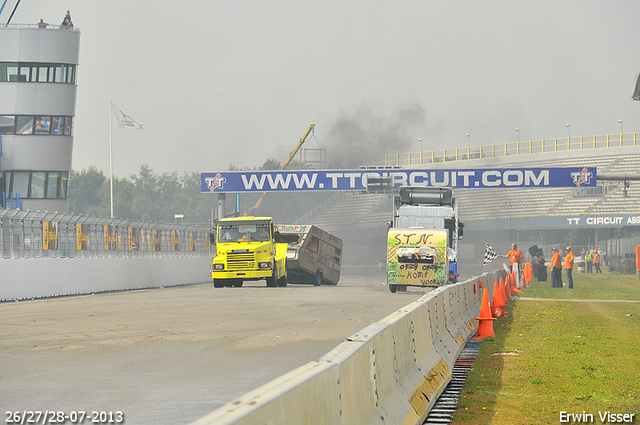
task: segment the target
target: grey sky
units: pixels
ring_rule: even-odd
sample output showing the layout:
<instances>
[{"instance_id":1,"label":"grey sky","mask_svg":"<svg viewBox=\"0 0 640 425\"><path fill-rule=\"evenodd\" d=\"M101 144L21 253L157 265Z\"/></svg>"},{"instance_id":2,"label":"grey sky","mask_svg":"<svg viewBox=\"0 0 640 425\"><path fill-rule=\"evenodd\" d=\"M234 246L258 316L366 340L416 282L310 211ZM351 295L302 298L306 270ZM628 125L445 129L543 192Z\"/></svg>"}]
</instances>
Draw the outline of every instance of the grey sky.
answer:
<instances>
[{"instance_id":1,"label":"grey sky","mask_svg":"<svg viewBox=\"0 0 640 425\"><path fill-rule=\"evenodd\" d=\"M141 164L148 164L156 171L223 171L230 165L258 167L269 157L283 161L312 122L316 124L315 135L327 148L328 163L343 167L373 163L374 155L421 150L418 139L423 138L425 150L468 146L467 132L473 146L517 140L516 126L521 140L566 137L570 130L572 136L619 133L622 118L625 132L640 131L640 103L631 99L640 64L640 2L633 0L606 2L599 0L561 1L408 1L398 2L333 0L321 1L165 1L23 0L12 23L35 23L40 19L59 25L67 9L82 32L73 167L78 170L94 165L108 173L109 134L108 99L145 126L145 130L135 131L114 128L114 174L121 177L138 172ZM16 0L9 0L0 20L5 23Z\"/></svg>"}]
</instances>

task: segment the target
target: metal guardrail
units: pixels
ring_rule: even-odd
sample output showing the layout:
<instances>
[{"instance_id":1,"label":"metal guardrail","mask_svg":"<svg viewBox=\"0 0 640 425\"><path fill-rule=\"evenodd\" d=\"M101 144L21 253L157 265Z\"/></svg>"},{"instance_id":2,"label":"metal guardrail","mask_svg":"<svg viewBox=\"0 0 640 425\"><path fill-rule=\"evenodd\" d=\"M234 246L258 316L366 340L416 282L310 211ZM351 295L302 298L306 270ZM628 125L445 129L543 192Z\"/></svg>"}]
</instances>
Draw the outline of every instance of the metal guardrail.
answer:
<instances>
[{"instance_id":1,"label":"metal guardrail","mask_svg":"<svg viewBox=\"0 0 640 425\"><path fill-rule=\"evenodd\" d=\"M196 256L200 257L209 255L209 227L136 221L123 219L64 214L55 212L26 211L13 209L0 209L0 246L3 259L32 258L61 258L126 257L136 258L149 257L173 257Z\"/></svg>"},{"instance_id":2,"label":"metal guardrail","mask_svg":"<svg viewBox=\"0 0 640 425\"><path fill-rule=\"evenodd\" d=\"M477 146L409 153L393 154L374 157L374 166L406 166L424 164L429 164L487 158L505 157L509 156L593 149L640 146L640 133L619 133L613 134L561 138L511 142L491 145Z\"/></svg>"},{"instance_id":3,"label":"metal guardrail","mask_svg":"<svg viewBox=\"0 0 640 425\"><path fill-rule=\"evenodd\" d=\"M8 24L0 24L0 28L24 28L47 29L62 29L72 31L79 31L79 28L77 27L62 26L61 24L46 23L46 26L42 26L38 23L31 24L21 23L12 23Z\"/></svg>"}]
</instances>

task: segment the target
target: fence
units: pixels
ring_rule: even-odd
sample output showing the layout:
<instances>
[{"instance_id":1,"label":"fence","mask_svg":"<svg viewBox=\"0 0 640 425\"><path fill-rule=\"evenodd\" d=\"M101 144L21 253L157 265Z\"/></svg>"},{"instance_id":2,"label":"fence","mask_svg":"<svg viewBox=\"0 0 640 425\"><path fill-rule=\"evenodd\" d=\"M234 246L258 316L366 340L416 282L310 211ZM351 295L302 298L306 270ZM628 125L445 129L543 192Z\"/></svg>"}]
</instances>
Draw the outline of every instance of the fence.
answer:
<instances>
[{"instance_id":1,"label":"fence","mask_svg":"<svg viewBox=\"0 0 640 425\"><path fill-rule=\"evenodd\" d=\"M183 257L187 256L202 257L209 255L209 228L201 226L147 222L113 218L95 217L57 213L3 209L0 213L0 240L3 258L97 258L120 257L142 258L153 257Z\"/></svg>"},{"instance_id":2,"label":"fence","mask_svg":"<svg viewBox=\"0 0 640 425\"><path fill-rule=\"evenodd\" d=\"M607 240L607 251L608 255L612 258L635 258L635 247L640 245L640 234L633 234L626 238L612 239Z\"/></svg>"},{"instance_id":3,"label":"fence","mask_svg":"<svg viewBox=\"0 0 640 425\"><path fill-rule=\"evenodd\" d=\"M541 153L622 147L635 146L640 146L640 133L621 133L613 134L572 137L503 143L488 145L409 153L395 154L374 157L374 165L381 166L406 166L422 164L428 164L486 158L506 157L516 155L527 155Z\"/></svg>"}]
</instances>

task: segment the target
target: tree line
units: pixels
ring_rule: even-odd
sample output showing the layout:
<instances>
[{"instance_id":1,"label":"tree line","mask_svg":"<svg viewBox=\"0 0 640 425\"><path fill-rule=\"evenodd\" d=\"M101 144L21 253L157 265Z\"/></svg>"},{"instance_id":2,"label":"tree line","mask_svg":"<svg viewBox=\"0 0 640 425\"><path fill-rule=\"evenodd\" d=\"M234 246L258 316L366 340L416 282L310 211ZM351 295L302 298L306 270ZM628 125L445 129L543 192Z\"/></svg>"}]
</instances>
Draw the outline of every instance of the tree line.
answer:
<instances>
[{"instance_id":1,"label":"tree line","mask_svg":"<svg viewBox=\"0 0 640 425\"><path fill-rule=\"evenodd\" d=\"M123 178L113 178L114 217L125 219L169 223L174 222L174 214L184 214L184 223L205 225L211 221L212 213L217 216L217 195L200 192L200 172L193 172L180 174L176 172L155 173L149 165L142 165L138 174L133 174ZM68 194L69 202L69 213L105 217L110 217L110 184L108 175L94 166L85 169L71 171ZM251 211L252 215L273 217L279 223L291 223L305 214L330 196L330 193L317 194L313 193L269 193L258 208ZM254 206L261 194L251 193L242 195L227 194L225 216L237 214L241 215ZM281 163L273 159L268 159L262 166L253 170L274 170L281 169ZM248 171L253 169L246 167L242 169L230 163L228 171ZM301 169L303 164L293 161L287 169Z\"/></svg>"}]
</instances>

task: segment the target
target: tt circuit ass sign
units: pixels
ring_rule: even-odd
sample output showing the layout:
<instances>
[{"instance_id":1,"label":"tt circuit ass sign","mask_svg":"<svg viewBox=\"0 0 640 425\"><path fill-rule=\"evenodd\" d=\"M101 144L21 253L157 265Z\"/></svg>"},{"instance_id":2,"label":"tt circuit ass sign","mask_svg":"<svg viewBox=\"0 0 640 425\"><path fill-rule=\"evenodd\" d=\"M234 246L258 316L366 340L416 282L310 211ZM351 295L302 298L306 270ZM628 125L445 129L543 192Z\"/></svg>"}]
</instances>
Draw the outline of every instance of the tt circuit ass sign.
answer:
<instances>
[{"instance_id":1,"label":"tt circuit ass sign","mask_svg":"<svg viewBox=\"0 0 640 425\"><path fill-rule=\"evenodd\" d=\"M368 178L390 178L394 187L405 186L445 187L462 188L523 188L546 187L596 187L596 168L584 168L533 168L458 170L403 169L385 170L326 170L243 172L213 172L201 173L201 193L225 193L283 191L363 191L367 189Z\"/></svg>"}]
</instances>

